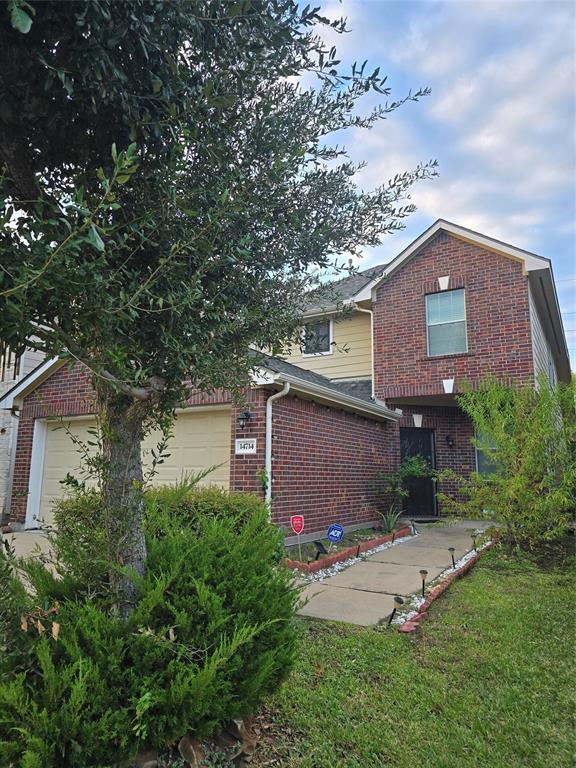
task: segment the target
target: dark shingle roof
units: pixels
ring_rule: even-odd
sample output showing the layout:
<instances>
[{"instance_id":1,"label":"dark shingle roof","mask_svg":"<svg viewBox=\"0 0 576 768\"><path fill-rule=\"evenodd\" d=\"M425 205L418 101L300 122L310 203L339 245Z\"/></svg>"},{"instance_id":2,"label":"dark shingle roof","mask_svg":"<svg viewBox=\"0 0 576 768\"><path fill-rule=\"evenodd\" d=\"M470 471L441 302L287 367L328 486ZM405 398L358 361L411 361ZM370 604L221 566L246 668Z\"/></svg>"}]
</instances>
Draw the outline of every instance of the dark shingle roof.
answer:
<instances>
[{"instance_id":1,"label":"dark shingle roof","mask_svg":"<svg viewBox=\"0 0 576 768\"><path fill-rule=\"evenodd\" d=\"M304 304L304 311L308 312L314 309L323 309L336 303L351 299L371 281L380 275L387 265L385 264L380 264L349 276L322 286L311 292Z\"/></svg>"},{"instance_id":2,"label":"dark shingle roof","mask_svg":"<svg viewBox=\"0 0 576 768\"><path fill-rule=\"evenodd\" d=\"M374 402L371 396L371 382L366 380L356 381L351 381L339 383L324 376L302 368L279 358L270 356L251 350L250 353L262 366L276 373L289 375L300 380L325 387L339 393L348 395L373 404Z\"/></svg>"},{"instance_id":3,"label":"dark shingle roof","mask_svg":"<svg viewBox=\"0 0 576 768\"><path fill-rule=\"evenodd\" d=\"M358 380L354 380L343 382L334 382L340 391L363 400L373 401L372 398L372 380L360 379Z\"/></svg>"}]
</instances>

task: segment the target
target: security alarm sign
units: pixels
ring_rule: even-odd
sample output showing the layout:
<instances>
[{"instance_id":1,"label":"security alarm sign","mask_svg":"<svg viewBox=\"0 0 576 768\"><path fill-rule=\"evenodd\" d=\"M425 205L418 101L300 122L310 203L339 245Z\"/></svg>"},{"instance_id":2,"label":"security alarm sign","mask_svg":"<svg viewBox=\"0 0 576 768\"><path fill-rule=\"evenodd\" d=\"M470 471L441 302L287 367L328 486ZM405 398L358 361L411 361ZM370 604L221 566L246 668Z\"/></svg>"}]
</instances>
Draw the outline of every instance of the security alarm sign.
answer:
<instances>
[{"instance_id":1,"label":"security alarm sign","mask_svg":"<svg viewBox=\"0 0 576 768\"><path fill-rule=\"evenodd\" d=\"M303 515L292 515L290 518L290 522L292 529L296 535L300 535L304 529L304 519Z\"/></svg>"}]
</instances>

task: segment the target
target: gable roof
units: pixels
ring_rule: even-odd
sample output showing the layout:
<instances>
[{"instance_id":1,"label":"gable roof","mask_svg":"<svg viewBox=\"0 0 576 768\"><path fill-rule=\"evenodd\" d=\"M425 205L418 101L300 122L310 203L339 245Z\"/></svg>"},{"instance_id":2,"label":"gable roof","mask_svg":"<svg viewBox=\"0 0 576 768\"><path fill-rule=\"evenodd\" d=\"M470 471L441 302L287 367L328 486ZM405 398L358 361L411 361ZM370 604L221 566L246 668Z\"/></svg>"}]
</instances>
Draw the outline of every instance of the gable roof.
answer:
<instances>
[{"instance_id":1,"label":"gable roof","mask_svg":"<svg viewBox=\"0 0 576 768\"><path fill-rule=\"evenodd\" d=\"M387 264L380 264L352 274L348 276L319 287L310 293L304 305L304 315L310 315L316 313L320 313L336 309L338 305L354 299L356 295L382 273Z\"/></svg>"},{"instance_id":2,"label":"gable roof","mask_svg":"<svg viewBox=\"0 0 576 768\"><path fill-rule=\"evenodd\" d=\"M363 287L354 298L355 302L371 298L371 291L375 288L385 279L412 260L440 232L445 232L465 242L512 259L522 263L524 275L535 270L550 268L550 260L519 248L453 223L443 219L439 219L427 229L384 267L378 276Z\"/></svg>"},{"instance_id":3,"label":"gable roof","mask_svg":"<svg viewBox=\"0 0 576 768\"><path fill-rule=\"evenodd\" d=\"M421 251L427 245L442 231L456 238L486 250L521 263L523 272L527 277L547 336L552 348L560 378L565 381L569 381L571 376L569 354L550 260L533 253L445 220L439 219L392 260L381 268L379 274L365 284L350 301L354 303L372 301L374 291L390 276L410 263Z\"/></svg>"}]
</instances>

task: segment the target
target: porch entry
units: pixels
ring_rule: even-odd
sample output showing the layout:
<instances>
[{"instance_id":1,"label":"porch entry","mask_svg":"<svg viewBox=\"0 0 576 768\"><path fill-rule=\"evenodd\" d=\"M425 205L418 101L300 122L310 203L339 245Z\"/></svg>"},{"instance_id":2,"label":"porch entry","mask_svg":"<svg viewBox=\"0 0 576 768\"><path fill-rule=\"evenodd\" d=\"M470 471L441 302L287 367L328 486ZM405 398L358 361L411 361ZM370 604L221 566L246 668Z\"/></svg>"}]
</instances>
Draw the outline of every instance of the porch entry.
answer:
<instances>
[{"instance_id":1,"label":"porch entry","mask_svg":"<svg viewBox=\"0 0 576 768\"><path fill-rule=\"evenodd\" d=\"M434 479L425 477L418 477L409 480L406 484L408 494L403 503L404 513L412 517L425 517L438 516ZM408 457L420 456L430 463L434 469L436 465L435 458L435 449L434 430L430 429L412 428L400 428L401 459Z\"/></svg>"}]
</instances>

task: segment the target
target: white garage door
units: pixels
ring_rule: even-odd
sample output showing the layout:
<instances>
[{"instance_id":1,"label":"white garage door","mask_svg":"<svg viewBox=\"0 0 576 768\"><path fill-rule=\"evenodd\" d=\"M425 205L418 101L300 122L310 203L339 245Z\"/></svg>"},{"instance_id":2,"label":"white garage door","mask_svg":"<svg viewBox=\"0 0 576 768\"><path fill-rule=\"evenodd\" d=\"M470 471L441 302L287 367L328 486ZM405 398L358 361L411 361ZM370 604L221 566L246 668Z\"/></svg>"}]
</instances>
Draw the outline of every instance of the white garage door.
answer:
<instances>
[{"instance_id":1,"label":"white garage door","mask_svg":"<svg viewBox=\"0 0 576 768\"><path fill-rule=\"evenodd\" d=\"M216 467L202 482L203 485L217 485L228 489L231 430L231 411L228 407L206 410L178 413L171 439L167 449L168 456L162 464L157 465L157 472L152 481L155 485L173 483L185 475ZM55 421L47 423L39 509L39 523L48 524L52 521L52 502L66 493L61 483L68 473L79 479L85 479L82 470L82 455L76 440L80 441L92 454L96 449L87 444L95 441L95 421L91 419L80 419L67 422ZM142 448L145 471L152 461L151 450L156 448L161 434L151 434L145 440Z\"/></svg>"}]
</instances>

